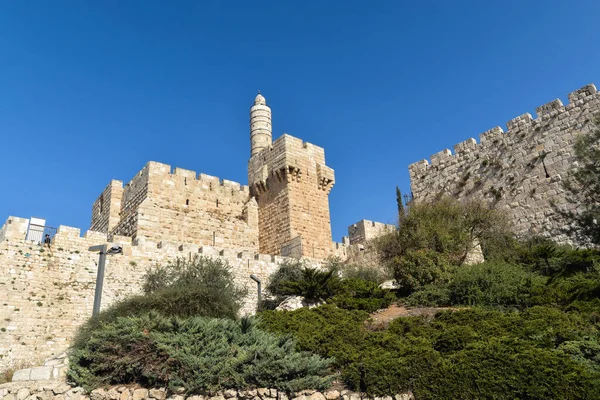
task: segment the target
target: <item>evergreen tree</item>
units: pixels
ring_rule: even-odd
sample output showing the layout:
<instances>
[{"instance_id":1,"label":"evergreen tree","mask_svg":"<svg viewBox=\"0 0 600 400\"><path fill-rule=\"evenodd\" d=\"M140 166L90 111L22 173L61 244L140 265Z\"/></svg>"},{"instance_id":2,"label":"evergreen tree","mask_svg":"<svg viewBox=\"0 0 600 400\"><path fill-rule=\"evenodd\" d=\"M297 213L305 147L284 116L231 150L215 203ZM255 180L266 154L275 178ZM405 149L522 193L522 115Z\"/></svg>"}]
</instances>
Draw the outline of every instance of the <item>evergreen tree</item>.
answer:
<instances>
[{"instance_id":1,"label":"evergreen tree","mask_svg":"<svg viewBox=\"0 0 600 400\"><path fill-rule=\"evenodd\" d=\"M402 195L400 190L398 186L396 188L396 193L398 212L398 218L400 223L403 220L405 213L404 207L402 199Z\"/></svg>"}]
</instances>

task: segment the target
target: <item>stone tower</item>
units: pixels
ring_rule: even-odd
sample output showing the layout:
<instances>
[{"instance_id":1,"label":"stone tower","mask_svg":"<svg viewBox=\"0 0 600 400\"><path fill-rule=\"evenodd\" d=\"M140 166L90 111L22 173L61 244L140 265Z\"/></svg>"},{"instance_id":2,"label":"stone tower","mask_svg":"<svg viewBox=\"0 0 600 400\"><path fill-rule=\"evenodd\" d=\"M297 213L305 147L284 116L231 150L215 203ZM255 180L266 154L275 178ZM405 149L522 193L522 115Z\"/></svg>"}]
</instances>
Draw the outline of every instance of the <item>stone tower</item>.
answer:
<instances>
[{"instance_id":1,"label":"stone tower","mask_svg":"<svg viewBox=\"0 0 600 400\"><path fill-rule=\"evenodd\" d=\"M263 96L258 94L251 109L251 156L248 169L250 194L256 198L258 204L259 230L259 252L266 254L292 256L305 256L317 258L325 258L332 253L332 242L328 196L334 184L334 171L325 165L324 149L286 134L272 142L271 127L271 114Z\"/></svg>"},{"instance_id":2,"label":"stone tower","mask_svg":"<svg viewBox=\"0 0 600 400\"><path fill-rule=\"evenodd\" d=\"M251 156L253 156L266 147L272 146L272 133L271 110L266 104L266 100L259 92L255 99L254 104L250 110L250 126L251 148Z\"/></svg>"}]
</instances>

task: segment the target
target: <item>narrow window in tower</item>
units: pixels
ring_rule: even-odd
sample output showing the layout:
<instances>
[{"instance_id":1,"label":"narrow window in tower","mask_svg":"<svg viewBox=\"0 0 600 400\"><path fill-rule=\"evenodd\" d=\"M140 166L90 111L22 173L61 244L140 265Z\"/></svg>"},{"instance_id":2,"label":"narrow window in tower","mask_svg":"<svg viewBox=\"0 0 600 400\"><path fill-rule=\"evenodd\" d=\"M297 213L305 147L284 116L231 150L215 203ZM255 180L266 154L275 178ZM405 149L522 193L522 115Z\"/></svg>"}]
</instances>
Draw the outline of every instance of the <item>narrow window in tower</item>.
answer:
<instances>
[{"instance_id":1,"label":"narrow window in tower","mask_svg":"<svg viewBox=\"0 0 600 400\"><path fill-rule=\"evenodd\" d=\"M189 199L186 199L186 206L189 206Z\"/></svg>"},{"instance_id":2,"label":"narrow window in tower","mask_svg":"<svg viewBox=\"0 0 600 400\"><path fill-rule=\"evenodd\" d=\"M104 212L103 211L104 205L104 194L102 194L100 198L100 213Z\"/></svg>"},{"instance_id":3,"label":"narrow window in tower","mask_svg":"<svg viewBox=\"0 0 600 400\"><path fill-rule=\"evenodd\" d=\"M187 177L184 177L184 185L187 185Z\"/></svg>"},{"instance_id":4,"label":"narrow window in tower","mask_svg":"<svg viewBox=\"0 0 600 400\"><path fill-rule=\"evenodd\" d=\"M219 201L217 198L216 202L216 206L218 209L219 205Z\"/></svg>"}]
</instances>

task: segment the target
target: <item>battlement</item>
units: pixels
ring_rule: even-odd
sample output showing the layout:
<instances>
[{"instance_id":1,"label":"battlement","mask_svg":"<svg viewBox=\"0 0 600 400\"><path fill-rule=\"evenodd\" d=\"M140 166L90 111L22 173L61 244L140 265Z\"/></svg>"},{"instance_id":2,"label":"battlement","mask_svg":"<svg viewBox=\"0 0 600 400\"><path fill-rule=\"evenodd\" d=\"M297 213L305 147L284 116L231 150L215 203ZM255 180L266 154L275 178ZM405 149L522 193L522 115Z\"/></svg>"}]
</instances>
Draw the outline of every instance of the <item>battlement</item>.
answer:
<instances>
[{"instance_id":1,"label":"battlement","mask_svg":"<svg viewBox=\"0 0 600 400\"><path fill-rule=\"evenodd\" d=\"M366 220L362 220L348 227L349 245L361 244L364 245L369 241L386 233L395 231L397 229L396 225Z\"/></svg>"},{"instance_id":2,"label":"battlement","mask_svg":"<svg viewBox=\"0 0 600 400\"><path fill-rule=\"evenodd\" d=\"M506 132L500 127L495 127L479 135L479 144L473 137L454 146L454 155L450 149L445 149L432 155L429 161L424 159L409 165L409 171L414 175L421 173L432 167L441 166L451 162L456 158L468 155L479 150L483 147L494 147L506 137L533 133L542 130L546 126L558 123L566 118L571 113L588 109L594 109L600 101L600 94L593 83L568 94L569 103L565 106L560 99L553 100L536 108L536 119L528 112L506 122Z\"/></svg>"},{"instance_id":3,"label":"battlement","mask_svg":"<svg viewBox=\"0 0 600 400\"><path fill-rule=\"evenodd\" d=\"M158 179L162 180L166 179L183 180L184 185L197 186L201 188L221 193L225 195L238 191L245 196L249 196L249 187L236 182L194 171L177 167L173 167L169 165L153 161L149 161L139 174L147 174L152 179Z\"/></svg>"},{"instance_id":4,"label":"battlement","mask_svg":"<svg viewBox=\"0 0 600 400\"><path fill-rule=\"evenodd\" d=\"M574 206L568 202L561 181L573 166L573 144L577 136L589 132L593 127L592 121L600 111L600 94L594 85L590 84L568 95L569 103L565 105L559 98L536 108L536 117L528 112L506 122L506 131L499 127L495 127L479 135L479 144L474 137L454 145L454 153L448 148L432 155L429 160L425 159L409 165L409 171L413 196L416 201L431 199L440 194L450 195L457 198L478 198L493 202L496 208L507 210L516 232L521 235L543 233L562 242L570 241L561 230L566 223L554 210L551 203L559 207L572 210Z\"/></svg>"}]
</instances>

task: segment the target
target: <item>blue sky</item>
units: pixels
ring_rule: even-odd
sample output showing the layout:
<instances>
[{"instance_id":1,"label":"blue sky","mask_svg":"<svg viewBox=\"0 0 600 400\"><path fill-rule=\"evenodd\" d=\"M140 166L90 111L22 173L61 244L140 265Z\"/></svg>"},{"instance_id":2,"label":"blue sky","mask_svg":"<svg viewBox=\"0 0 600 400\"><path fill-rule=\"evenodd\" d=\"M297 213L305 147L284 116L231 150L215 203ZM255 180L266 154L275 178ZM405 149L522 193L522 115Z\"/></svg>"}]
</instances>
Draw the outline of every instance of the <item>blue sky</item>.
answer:
<instances>
[{"instance_id":1,"label":"blue sky","mask_svg":"<svg viewBox=\"0 0 600 400\"><path fill-rule=\"evenodd\" d=\"M505 127L506 121L558 97L566 103L568 93L590 82L600 83L600 1L583 1L301 1L220 2L216 1L0 1L0 220L10 215L47 217L49 224L89 228L92 203L112 178L127 181L151 159L246 184L249 149L248 111L259 88L273 109L274 137L288 133L325 148L327 164L336 170L336 183L330 197L333 237L339 241L348 225L362 219L395 222L395 186L409 192L407 165L498 125Z\"/></svg>"}]
</instances>

